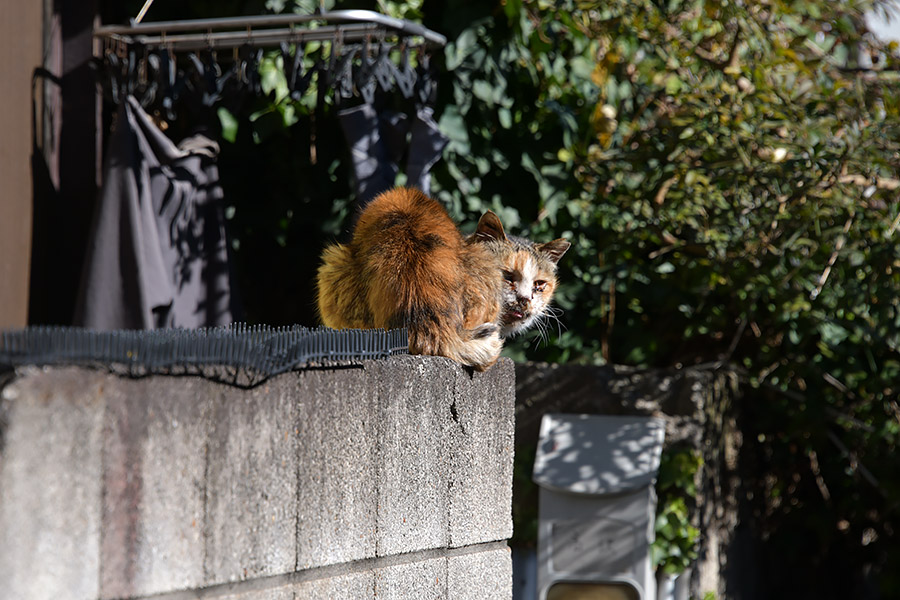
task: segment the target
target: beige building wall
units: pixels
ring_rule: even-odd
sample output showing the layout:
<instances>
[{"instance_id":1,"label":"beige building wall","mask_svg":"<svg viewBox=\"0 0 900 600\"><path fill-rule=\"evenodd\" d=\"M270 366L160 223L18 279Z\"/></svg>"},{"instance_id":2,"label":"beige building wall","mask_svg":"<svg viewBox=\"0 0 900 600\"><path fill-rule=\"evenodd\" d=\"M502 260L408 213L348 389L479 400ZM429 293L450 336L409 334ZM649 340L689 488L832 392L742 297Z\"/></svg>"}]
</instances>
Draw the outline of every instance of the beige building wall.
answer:
<instances>
[{"instance_id":1,"label":"beige building wall","mask_svg":"<svg viewBox=\"0 0 900 600\"><path fill-rule=\"evenodd\" d=\"M5 3L0 15L0 113L0 329L27 325L32 219L32 184L30 160L31 148L31 77L34 69L42 63L42 3L28 0L16 0Z\"/></svg>"}]
</instances>

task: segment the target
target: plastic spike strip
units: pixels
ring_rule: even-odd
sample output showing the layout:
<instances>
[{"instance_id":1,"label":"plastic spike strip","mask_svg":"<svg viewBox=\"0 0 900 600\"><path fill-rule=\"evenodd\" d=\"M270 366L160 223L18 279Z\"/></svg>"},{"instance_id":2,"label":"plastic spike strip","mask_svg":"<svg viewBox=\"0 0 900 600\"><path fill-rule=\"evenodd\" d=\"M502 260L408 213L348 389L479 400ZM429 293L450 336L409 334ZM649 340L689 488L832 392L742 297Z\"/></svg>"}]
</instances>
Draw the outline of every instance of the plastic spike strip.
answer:
<instances>
[{"instance_id":1,"label":"plastic spike strip","mask_svg":"<svg viewBox=\"0 0 900 600\"><path fill-rule=\"evenodd\" d=\"M408 354L408 335L406 329L384 330L335 330L322 327L313 329L298 326L273 328L268 326L237 324L231 326L192 330L178 329L137 331L125 330L105 332L65 327L36 327L0 332L0 365L107 365L118 364L155 373L206 366L224 366L253 371L257 377L267 377L323 361L336 362L384 358L397 354Z\"/></svg>"}]
</instances>

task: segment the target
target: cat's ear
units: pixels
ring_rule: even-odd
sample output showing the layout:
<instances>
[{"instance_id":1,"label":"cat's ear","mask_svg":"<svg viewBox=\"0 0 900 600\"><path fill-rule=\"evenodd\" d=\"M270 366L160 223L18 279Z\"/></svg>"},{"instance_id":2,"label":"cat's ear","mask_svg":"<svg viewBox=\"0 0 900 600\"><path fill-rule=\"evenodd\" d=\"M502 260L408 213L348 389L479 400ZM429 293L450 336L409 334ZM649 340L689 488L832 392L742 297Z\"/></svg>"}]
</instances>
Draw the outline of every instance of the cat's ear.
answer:
<instances>
[{"instance_id":1,"label":"cat's ear","mask_svg":"<svg viewBox=\"0 0 900 600\"><path fill-rule=\"evenodd\" d=\"M501 222L498 216L493 212L488 210L479 220L475 234L475 239L479 241L491 241L489 240L504 241L507 239Z\"/></svg>"},{"instance_id":2,"label":"cat's ear","mask_svg":"<svg viewBox=\"0 0 900 600\"><path fill-rule=\"evenodd\" d=\"M553 263L557 263L560 259L571 246L570 242L562 238L560 238L541 244L536 244L535 247L538 251L546 255Z\"/></svg>"}]
</instances>

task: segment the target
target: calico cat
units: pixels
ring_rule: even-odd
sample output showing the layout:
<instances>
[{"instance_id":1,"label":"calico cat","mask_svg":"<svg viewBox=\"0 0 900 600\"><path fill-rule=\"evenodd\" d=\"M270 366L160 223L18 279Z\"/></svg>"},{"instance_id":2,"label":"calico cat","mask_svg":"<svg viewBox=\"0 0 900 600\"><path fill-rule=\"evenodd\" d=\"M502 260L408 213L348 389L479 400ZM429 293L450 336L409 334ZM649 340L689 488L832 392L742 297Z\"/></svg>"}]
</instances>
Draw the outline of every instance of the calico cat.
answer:
<instances>
[{"instance_id":1,"label":"calico cat","mask_svg":"<svg viewBox=\"0 0 900 600\"><path fill-rule=\"evenodd\" d=\"M570 245L562 238L541 245L506 234L497 215L489 211L481 217L475 233L464 238L441 205L416 189L396 188L374 199L360 214L351 242L325 248L317 279L318 308L323 324L333 328L408 328L410 353L445 356L480 371L492 366L499 356L505 338L525 330L548 310L556 285L556 264Z\"/></svg>"}]
</instances>

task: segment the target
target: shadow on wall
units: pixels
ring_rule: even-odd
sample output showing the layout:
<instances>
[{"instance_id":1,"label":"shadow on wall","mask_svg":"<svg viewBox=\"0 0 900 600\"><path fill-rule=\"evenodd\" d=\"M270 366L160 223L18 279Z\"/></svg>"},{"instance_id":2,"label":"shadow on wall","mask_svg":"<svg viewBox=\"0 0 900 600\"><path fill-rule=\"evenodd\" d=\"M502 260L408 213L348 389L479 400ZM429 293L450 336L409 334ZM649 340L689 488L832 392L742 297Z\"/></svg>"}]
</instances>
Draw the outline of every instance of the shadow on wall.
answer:
<instances>
[{"instance_id":1,"label":"shadow on wall","mask_svg":"<svg viewBox=\"0 0 900 600\"><path fill-rule=\"evenodd\" d=\"M613 428L594 429L584 426L577 426L577 422L587 425L592 417L584 414L561 420L545 417L541 432L541 441L535 462L535 478L538 485L563 491L595 495L620 493L637 489L652 483L659 461L664 426L661 421L651 421L655 426L649 429L644 418L641 423L626 417L605 419L616 424Z\"/></svg>"}]
</instances>

